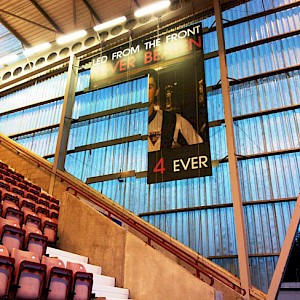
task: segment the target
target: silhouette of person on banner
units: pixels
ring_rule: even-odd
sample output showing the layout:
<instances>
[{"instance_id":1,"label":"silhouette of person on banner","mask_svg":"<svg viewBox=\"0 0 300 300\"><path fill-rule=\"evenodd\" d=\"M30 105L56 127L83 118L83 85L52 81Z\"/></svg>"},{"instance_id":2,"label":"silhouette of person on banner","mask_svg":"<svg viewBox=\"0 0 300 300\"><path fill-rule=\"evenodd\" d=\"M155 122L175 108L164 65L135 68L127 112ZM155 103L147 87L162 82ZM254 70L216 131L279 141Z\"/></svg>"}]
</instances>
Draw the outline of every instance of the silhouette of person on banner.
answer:
<instances>
[{"instance_id":1,"label":"silhouette of person on banner","mask_svg":"<svg viewBox=\"0 0 300 300\"><path fill-rule=\"evenodd\" d=\"M149 101L148 118L148 152L154 152L163 149L179 147L183 145L191 145L203 143L203 140L189 121L184 118L181 114L162 110L158 106L156 102L160 91L158 84L157 72L153 70L148 70L149 77L148 96Z\"/></svg>"}]
</instances>

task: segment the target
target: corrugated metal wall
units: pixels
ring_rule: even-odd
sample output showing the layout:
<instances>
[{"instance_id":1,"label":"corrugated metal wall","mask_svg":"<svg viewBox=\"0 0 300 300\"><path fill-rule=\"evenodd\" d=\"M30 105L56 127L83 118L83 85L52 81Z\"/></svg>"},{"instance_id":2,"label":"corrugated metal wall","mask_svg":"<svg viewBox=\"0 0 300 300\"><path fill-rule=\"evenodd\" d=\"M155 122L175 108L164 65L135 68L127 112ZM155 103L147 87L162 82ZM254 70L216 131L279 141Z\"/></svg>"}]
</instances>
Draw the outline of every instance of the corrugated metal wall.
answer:
<instances>
[{"instance_id":1,"label":"corrugated metal wall","mask_svg":"<svg viewBox=\"0 0 300 300\"><path fill-rule=\"evenodd\" d=\"M227 59L230 80L232 84L230 90L234 120L236 148L239 159L238 163L249 250L252 284L266 292L273 273L295 203L295 198L300 190L300 79L300 47L299 40L300 20L300 6L280 8L296 1L253 0L224 12L223 19L230 21L245 18L235 25L225 24L225 43L228 50ZM113 200L172 236L198 252L210 258L233 273L238 275L237 251L229 174L222 96L220 88L216 86L220 79L218 56L205 60L209 121L217 124L210 127L210 137L211 155L216 164L210 177L195 178L152 185L147 185L146 178L127 177L122 182L117 180L100 181L90 185ZM147 135L147 108L125 109L129 105L147 102L147 79L143 78L91 92L76 95L73 113L73 120L85 116L85 121L72 123L65 168L72 174L85 182L88 178L133 170L140 172L147 170L147 142L141 139L126 143L126 136ZM58 128L50 126L59 123L66 78L64 73L7 96L0 98L0 130L40 155L54 154ZM217 50L216 31L204 34L204 50L207 55ZM88 86L89 70L79 74L77 90L81 91ZM116 143L100 147L93 147L95 143L117 140L121 139ZM214 21L213 16L202 21L203 27L210 27ZM91 118L90 114L106 111L107 115ZM108 111L123 106L124 112L112 113ZM91 145L89 150L81 150L77 148L86 145ZM18 107L25 107L21 111L8 113ZM264 16L255 13L267 12ZM41 129L32 134L32 129ZM247 48L242 46L249 43Z\"/></svg>"}]
</instances>

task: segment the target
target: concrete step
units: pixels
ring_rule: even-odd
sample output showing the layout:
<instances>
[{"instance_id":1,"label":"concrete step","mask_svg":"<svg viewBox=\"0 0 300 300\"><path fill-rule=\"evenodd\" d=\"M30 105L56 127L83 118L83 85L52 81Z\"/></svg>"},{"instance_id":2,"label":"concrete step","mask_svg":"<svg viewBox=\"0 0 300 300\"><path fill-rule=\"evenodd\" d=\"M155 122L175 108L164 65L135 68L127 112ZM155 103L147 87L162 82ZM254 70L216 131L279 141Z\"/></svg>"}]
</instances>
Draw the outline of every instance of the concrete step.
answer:
<instances>
[{"instance_id":1,"label":"concrete step","mask_svg":"<svg viewBox=\"0 0 300 300\"><path fill-rule=\"evenodd\" d=\"M51 257L64 257L69 258L70 262L71 261L82 263L88 263L88 257L76 254L58 249L50 247L47 247L46 252L47 255L48 253L50 257L51 254Z\"/></svg>"},{"instance_id":2,"label":"concrete step","mask_svg":"<svg viewBox=\"0 0 300 300\"><path fill-rule=\"evenodd\" d=\"M47 247L46 252L49 256L50 257L57 257L63 261L66 267L66 265L67 261L80 263L85 267L86 271L95 274L101 275L102 273L102 268L99 266L88 264L88 259L87 257L76 254L58 249L49 247Z\"/></svg>"},{"instance_id":3,"label":"concrete step","mask_svg":"<svg viewBox=\"0 0 300 300\"><path fill-rule=\"evenodd\" d=\"M94 287L93 285L92 293L96 294L95 295L95 297L105 297L108 299L128 299L129 295L129 291L128 289L113 287L107 286L103 286L97 285Z\"/></svg>"},{"instance_id":4,"label":"concrete step","mask_svg":"<svg viewBox=\"0 0 300 300\"><path fill-rule=\"evenodd\" d=\"M104 286L108 286L115 287L115 278L107 276L95 274L93 274L93 287Z\"/></svg>"}]
</instances>

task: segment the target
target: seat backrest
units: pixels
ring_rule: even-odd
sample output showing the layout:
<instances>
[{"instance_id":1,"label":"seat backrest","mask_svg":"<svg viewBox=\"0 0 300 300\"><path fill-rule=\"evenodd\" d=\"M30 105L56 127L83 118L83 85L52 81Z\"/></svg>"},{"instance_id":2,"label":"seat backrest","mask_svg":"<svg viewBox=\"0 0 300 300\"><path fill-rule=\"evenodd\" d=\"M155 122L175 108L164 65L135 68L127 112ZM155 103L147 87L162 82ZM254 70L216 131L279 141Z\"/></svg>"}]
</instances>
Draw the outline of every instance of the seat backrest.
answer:
<instances>
[{"instance_id":1,"label":"seat backrest","mask_svg":"<svg viewBox=\"0 0 300 300\"><path fill-rule=\"evenodd\" d=\"M9 252L10 253L12 252L13 248L21 249L23 245L25 234L25 232L20 228L19 224L15 220L11 220L0 218L0 242L4 245L5 245Z\"/></svg>"},{"instance_id":2,"label":"seat backrest","mask_svg":"<svg viewBox=\"0 0 300 300\"><path fill-rule=\"evenodd\" d=\"M9 253L7 248L3 245L0 245L0 298L3 299L8 299L9 289L12 278L14 266L14 259L10 257L9 258Z\"/></svg>"},{"instance_id":3,"label":"seat backrest","mask_svg":"<svg viewBox=\"0 0 300 300\"><path fill-rule=\"evenodd\" d=\"M9 225L13 226L17 228L20 228L19 224L16 222L12 220L5 219L0 217L0 239L2 234L2 230L4 226L5 225Z\"/></svg>"},{"instance_id":4,"label":"seat backrest","mask_svg":"<svg viewBox=\"0 0 300 300\"><path fill-rule=\"evenodd\" d=\"M13 249L11 257L15 259L15 270L14 283L18 287L14 296L17 299L40 299L44 282L46 275L46 265L40 263L40 261L36 254L32 252L15 249Z\"/></svg>"},{"instance_id":5,"label":"seat backrest","mask_svg":"<svg viewBox=\"0 0 300 300\"><path fill-rule=\"evenodd\" d=\"M47 236L43 235L43 234L40 229L39 229L34 226L26 225L24 224L22 228L26 231L24 247L23 246L24 249L35 253L39 258L41 260L43 254L45 254L48 240Z\"/></svg>"},{"instance_id":6,"label":"seat backrest","mask_svg":"<svg viewBox=\"0 0 300 300\"><path fill-rule=\"evenodd\" d=\"M4 245L0 245L0 256L4 256L8 257L9 255L9 253L7 249Z\"/></svg>"},{"instance_id":7,"label":"seat backrest","mask_svg":"<svg viewBox=\"0 0 300 300\"><path fill-rule=\"evenodd\" d=\"M73 274L71 270L64 268L64 264L59 258L49 257L43 256L42 263L47 264L47 270L46 289L47 293L46 297L48 300L65 299L70 299L69 294L70 289L72 284Z\"/></svg>"},{"instance_id":8,"label":"seat backrest","mask_svg":"<svg viewBox=\"0 0 300 300\"><path fill-rule=\"evenodd\" d=\"M63 261L58 258L54 257L48 257L44 255L43 254L41 261L41 263L46 265L47 267L47 278L46 282L48 282L51 269L54 267L65 268L65 265Z\"/></svg>"},{"instance_id":9,"label":"seat backrest","mask_svg":"<svg viewBox=\"0 0 300 300\"><path fill-rule=\"evenodd\" d=\"M67 261L67 263L66 268L72 270L73 272L74 275L77 272L86 272L86 270L84 266L82 264L74 262Z\"/></svg>"},{"instance_id":10,"label":"seat backrest","mask_svg":"<svg viewBox=\"0 0 300 300\"><path fill-rule=\"evenodd\" d=\"M12 250L11 257L15 259L15 277L14 275L15 283L16 283L18 279L19 270L20 268L20 264L24 261L39 263L40 263L40 261L38 257L35 253L28 251L21 250L19 249L13 248Z\"/></svg>"},{"instance_id":11,"label":"seat backrest","mask_svg":"<svg viewBox=\"0 0 300 300\"><path fill-rule=\"evenodd\" d=\"M73 271L73 277L72 292L73 300L86 300L91 299L91 294L93 282L93 273L87 273L85 268L82 264L73 262L67 261L67 269L69 269Z\"/></svg>"}]
</instances>

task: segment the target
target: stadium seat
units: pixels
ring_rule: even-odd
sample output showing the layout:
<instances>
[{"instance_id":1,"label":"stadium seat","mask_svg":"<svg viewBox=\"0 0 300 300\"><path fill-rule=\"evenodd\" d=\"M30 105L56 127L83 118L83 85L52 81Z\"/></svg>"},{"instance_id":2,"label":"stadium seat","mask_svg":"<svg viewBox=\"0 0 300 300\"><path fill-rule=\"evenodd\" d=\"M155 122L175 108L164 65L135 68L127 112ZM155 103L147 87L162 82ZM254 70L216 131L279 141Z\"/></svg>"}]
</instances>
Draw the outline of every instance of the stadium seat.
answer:
<instances>
[{"instance_id":1,"label":"stadium seat","mask_svg":"<svg viewBox=\"0 0 300 300\"><path fill-rule=\"evenodd\" d=\"M40 217L42 216L49 217L49 208L45 206L42 204L36 204L36 214Z\"/></svg>"},{"instance_id":2,"label":"stadium seat","mask_svg":"<svg viewBox=\"0 0 300 300\"><path fill-rule=\"evenodd\" d=\"M42 234L42 233L38 228L30 226L31 225L23 225L22 229L26 231L25 236L24 250L26 250L34 253L38 255L39 260L41 260L46 251L47 243L48 238Z\"/></svg>"},{"instance_id":3,"label":"stadium seat","mask_svg":"<svg viewBox=\"0 0 300 300\"><path fill-rule=\"evenodd\" d=\"M9 257L9 253L7 249L4 245L0 245L0 298L3 299L8 298L9 294L9 289L13 274L14 266L14 262L15 262L13 258Z\"/></svg>"},{"instance_id":4,"label":"stadium seat","mask_svg":"<svg viewBox=\"0 0 300 300\"><path fill-rule=\"evenodd\" d=\"M24 213L24 224L29 225L33 227L35 227L41 230L42 228L41 222L41 218L38 217L35 213L31 211L32 210L26 207L22 207L21 209Z\"/></svg>"},{"instance_id":5,"label":"stadium seat","mask_svg":"<svg viewBox=\"0 0 300 300\"><path fill-rule=\"evenodd\" d=\"M3 210L2 215L5 219L12 220L16 221L21 226L23 222L24 219L24 215L23 211L20 210L18 206L16 206L13 202L7 201L3 201Z\"/></svg>"},{"instance_id":6,"label":"stadium seat","mask_svg":"<svg viewBox=\"0 0 300 300\"><path fill-rule=\"evenodd\" d=\"M19 206L19 196L16 194L9 191L11 190L5 190L7 191L2 191L2 201L8 201L12 202L16 205Z\"/></svg>"},{"instance_id":7,"label":"stadium seat","mask_svg":"<svg viewBox=\"0 0 300 300\"><path fill-rule=\"evenodd\" d=\"M40 299L42 294L43 286L46 275L46 265L40 263L40 261L36 254L32 252L19 250L20 249L12 249L11 257L15 259L14 285L16 289L15 294L15 299Z\"/></svg>"},{"instance_id":8,"label":"stadium seat","mask_svg":"<svg viewBox=\"0 0 300 300\"><path fill-rule=\"evenodd\" d=\"M91 299L92 288L93 282L93 273L87 273L84 266L82 264L68 261L67 264L66 268L72 270L73 274L73 279L71 296L74 297L71 299L78 300L86 300Z\"/></svg>"},{"instance_id":9,"label":"stadium seat","mask_svg":"<svg viewBox=\"0 0 300 300\"><path fill-rule=\"evenodd\" d=\"M9 176L7 176L4 178L4 182L5 181L15 186L17 183L17 181Z\"/></svg>"},{"instance_id":10,"label":"stadium seat","mask_svg":"<svg viewBox=\"0 0 300 300\"><path fill-rule=\"evenodd\" d=\"M0 180L0 200L2 200L3 194L5 191L10 191L10 184L4 181L5 180Z\"/></svg>"},{"instance_id":11,"label":"stadium seat","mask_svg":"<svg viewBox=\"0 0 300 300\"><path fill-rule=\"evenodd\" d=\"M48 237L48 244L51 245L55 244L57 239L58 224L56 219L52 219L44 216L41 216L42 224L42 233Z\"/></svg>"},{"instance_id":12,"label":"stadium seat","mask_svg":"<svg viewBox=\"0 0 300 300\"><path fill-rule=\"evenodd\" d=\"M29 199L25 198L21 198L20 201L19 206L22 211L23 206L24 207L25 207L29 209L33 212L35 212L36 206L36 204L34 200Z\"/></svg>"},{"instance_id":13,"label":"stadium seat","mask_svg":"<svg viewBox=\"0 0 300 300\"><path fill-rule=\"evenodd\" d=\"M25 231L21 229L18 223L12 220L8 220L3 218L0 218L0 243L4 245L7 249L10 255L14 247L15 248L18 249L22 249L25 236Z\"/></svg>"},{"instance_id":14,"label":"stadium seat","mask_svg":"<svg viewBox=\"0 0 300 300\"><path fill-rule=\"evenodd\" d=\"M70 289L72 281L72 274L73 276L72 270L66 269L64 263L60 259L51 257L43 256L41 262L41 263L46 265L47 267L46 283L45 284L46 299L51 300L64 299L68 299Z\"/></svg>"},{"instance_id":15,"label":"stadium seat","mask_svg":"<svg viewBox=\"0 0 300 300\"><path fill-rule=\"evenodd\" d=\"M16 194L22 196L20 197L24 197L25 193L25 192L22 188L15 186L11 186L11 192L15 193Z\"/></svg>"},{"instance_id":16,"label":"stadium seat","mask_svg":"<svg viewBox=\"0 0 300 300\"><path fill-rule=\"evenodd\" d=\"M19 182L17 182L17 186L24 191L26 191L26 193L29 189L29 187L21 181Z\"/></svg>"},{"instance_id":17,"label":"stadium seat","mask_svg":"<svg viewBox=\"0 0 300 300\"><path fill-rule=\"evenodd\" d=\"M30 199L37 203L38 201L38 196L29 192L27 192L25 196L25 198Z\"/></svg>"}]
</instances>

